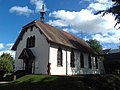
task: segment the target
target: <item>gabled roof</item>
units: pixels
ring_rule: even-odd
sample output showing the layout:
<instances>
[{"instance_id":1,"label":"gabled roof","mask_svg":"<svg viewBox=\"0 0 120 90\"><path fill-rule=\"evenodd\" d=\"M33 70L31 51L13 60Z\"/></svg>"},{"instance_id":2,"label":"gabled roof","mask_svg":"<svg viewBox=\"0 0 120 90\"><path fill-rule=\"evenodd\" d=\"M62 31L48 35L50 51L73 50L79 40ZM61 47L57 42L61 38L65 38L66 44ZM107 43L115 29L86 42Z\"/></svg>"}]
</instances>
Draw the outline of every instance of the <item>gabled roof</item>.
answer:
<instances>
[{"instance_id":1,"label":"gabled roof","mask_svg":"<svg viewBox=\"0 0 120 90\"><path fill-rule=\"evenodd\" d=\"M40 32L43 33L43 34L46 38L48 41L48 42L52 43L50 42L54 43L69 47L69 48L73 48L84 52L90 53L94 53L94 52L90 46L83 40L77 37L73 36L73 35L66 32L50 25L42 22L38 20L36 20L32 22L23 27L23 28L15 43L12 48L12 50L16 50L17 46L19 43L23 35L27 29L27 28L31 26L35 26L38 27Z\"/></svg>"},{"instance_id":2,"label":"gabled roof","mask_svg":"<svg viewBox=\"0 0 120 90\"><path fill-rule=\"evenodd\" d=\"M30 59L34 59L35 57L31 50L27 48L24 48L19 57L17 58L22 59L26 59L24 58Z\"/></svg>"}]
</instances>

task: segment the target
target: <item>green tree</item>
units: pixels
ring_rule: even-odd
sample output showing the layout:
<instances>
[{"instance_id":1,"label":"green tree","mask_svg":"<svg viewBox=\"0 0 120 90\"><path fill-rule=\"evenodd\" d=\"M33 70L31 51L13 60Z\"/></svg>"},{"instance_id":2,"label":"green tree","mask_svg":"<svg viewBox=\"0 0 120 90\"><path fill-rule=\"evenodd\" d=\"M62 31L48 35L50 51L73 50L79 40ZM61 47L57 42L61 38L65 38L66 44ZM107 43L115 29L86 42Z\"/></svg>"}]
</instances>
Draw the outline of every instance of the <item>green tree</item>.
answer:
<instances>
[{"instance_id":1,"label":"green tree","mask_svg":"<svg viewBox=\"0 0 120 90\"><path fill-rule=\"evenodd\" d=\"M13 71L13 58L10 54L6 53L3 53L0 57L0 71L11 72Z\"/></svg>"},{"instance_id":2,"label":"green tree","mask_svg":"<svg viewBox=\"0 0 120 90\"><path fill-rule=\"evenodd\" d=\"M95 39L93 39L95 40L91 39L86 41L93 49L94 50L98 53L100 53L102 51L102 47L99 42Z\"/></svg>"},{"instance_id":3,"label":"green tree","mask_svg":"<svg viewBox=\"0 0 120 90\"><path fill-rule=\"evenodd\" d=\"M119 23L120 25L120 0L111 0L115 3L109 8L110 9L98 11L96 14L100 14L103 13L103 16L109 13L112 13L115 17L116 22L117 21L114 27L116 27ZM119 30L120 28L120 27L118 28Z\"/></svg>"},{"instance_id":4,"label":"green tree","mask_svg":"<svg viewBox=\"0 0 120 90\"><path fill-rule=\"evenodd\" d=\"M4 58L9 60L13 60L13 57L8 53L4 53L0 56L3 57L4 57Z\"/></svg>"}]
</instances>

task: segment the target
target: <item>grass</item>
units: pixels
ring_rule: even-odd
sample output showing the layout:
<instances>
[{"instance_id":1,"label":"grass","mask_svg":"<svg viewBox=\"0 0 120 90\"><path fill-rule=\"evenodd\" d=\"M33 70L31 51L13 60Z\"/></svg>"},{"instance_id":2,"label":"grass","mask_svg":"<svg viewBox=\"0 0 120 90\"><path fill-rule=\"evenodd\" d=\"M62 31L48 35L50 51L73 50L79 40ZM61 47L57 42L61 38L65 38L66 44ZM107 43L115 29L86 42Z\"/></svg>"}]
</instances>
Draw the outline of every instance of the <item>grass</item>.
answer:
<instances>
[{"instance_id":1,"label":"grass","mask_svg":"<svg viewBox=\"0 0 120 90\"><path fill-rule=\"evenodd\" d=\"M16 80L11 82L8 84L1 84L0 86L0 90L106 90L104 89L111 90L120 90L120 75L93 75L77 76L56 76L40 75L27 75L25 76L24 76Z\"/></svg>"}]
</instances>

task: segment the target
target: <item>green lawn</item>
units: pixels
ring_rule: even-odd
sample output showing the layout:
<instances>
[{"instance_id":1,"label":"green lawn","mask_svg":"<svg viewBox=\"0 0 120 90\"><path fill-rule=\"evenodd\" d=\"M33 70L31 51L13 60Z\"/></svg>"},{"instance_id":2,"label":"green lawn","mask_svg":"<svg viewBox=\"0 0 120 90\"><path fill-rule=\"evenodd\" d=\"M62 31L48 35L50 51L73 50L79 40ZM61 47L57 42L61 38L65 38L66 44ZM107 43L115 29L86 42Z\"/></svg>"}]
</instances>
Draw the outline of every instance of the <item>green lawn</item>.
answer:
<instances>
[{"instance_id":1,"label":"green lawn","mask_svg":"<svg viewBox=\"0 0 120 90\"><path fill-rule=\"evenodd\" d=\"M120 75L94 75L78 76L56 76L40 75L28 75L24 76L16 80L11 82L8 84L0 84L0 90L106 90L104 89L109 90L120 90Z\"/></svg>"}]
</instances>

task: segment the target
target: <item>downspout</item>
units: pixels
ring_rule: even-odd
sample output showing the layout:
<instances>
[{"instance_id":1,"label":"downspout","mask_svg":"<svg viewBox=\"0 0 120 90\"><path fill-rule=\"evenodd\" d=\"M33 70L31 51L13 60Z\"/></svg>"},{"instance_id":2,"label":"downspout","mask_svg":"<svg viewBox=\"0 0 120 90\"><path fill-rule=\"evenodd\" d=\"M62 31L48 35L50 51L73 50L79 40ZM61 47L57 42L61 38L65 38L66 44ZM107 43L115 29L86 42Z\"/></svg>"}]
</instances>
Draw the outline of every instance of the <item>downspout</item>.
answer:
<instances>
[{"instance_id":1,"label":"downspout","mask_svg":"<svg viewBox=\"0 0 120 90\"><path fill-rule=\"evenodd\" d=\"M66 50L66 77L68 74L68 55L67 51L71 50L70 49L70 48L69 46Z\"/></svg>"},{"instance_id":2,"label":"downspout","mask_svg":"<svg viewBox=\"0 0 120 90\"><path fill-rule=\"evenodd\" d=\"M67 49L66 51L66 77L68 74L68 67L67 64L68 66L67 61Z\"/></svg>"},{"instance_id":3,"label":"downspout","mask_svg":"<svg viewBox=\"0 0 120 90\"><path fill-rule=\"evenodd\" d=\"M50 69L51 69L50 65L51 65L49 58L50 60L50 43L48 42L49 43L48 52L48 61L47 70L47 74L50 75L51 75Z\"/></svg>"},{"instance_id":4,"label":"downspout","mask_svg":"<svg viewBox=\"0 0 120 90\"><path fill-rule=\"evenodd\" d=\"M25 67L24 62L23 60L23 66L22 68L24 71Z\"/></svg>"},{"instance_id":5,"label":"downspout","mask_svg":"<svg viewBox=\"0 0 120 90\"><path fill-rule=\"evenodd\" d=\"M33 74L35 74L35 59L33 59L33 65L34 63L33 68Z\"/></svg>"}]
</instances>

